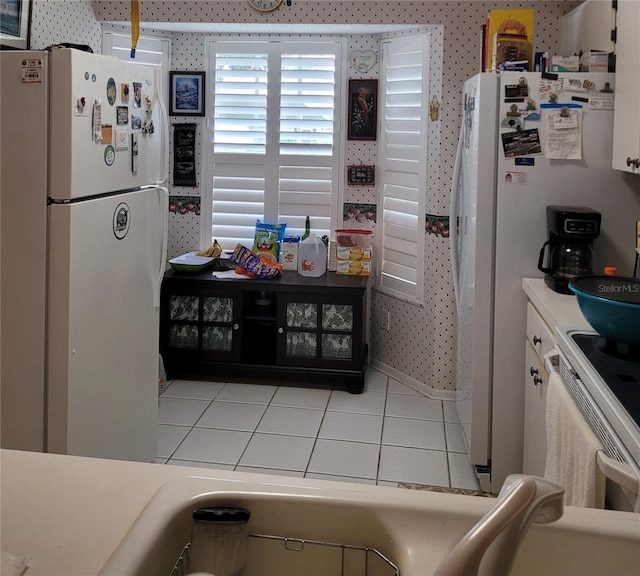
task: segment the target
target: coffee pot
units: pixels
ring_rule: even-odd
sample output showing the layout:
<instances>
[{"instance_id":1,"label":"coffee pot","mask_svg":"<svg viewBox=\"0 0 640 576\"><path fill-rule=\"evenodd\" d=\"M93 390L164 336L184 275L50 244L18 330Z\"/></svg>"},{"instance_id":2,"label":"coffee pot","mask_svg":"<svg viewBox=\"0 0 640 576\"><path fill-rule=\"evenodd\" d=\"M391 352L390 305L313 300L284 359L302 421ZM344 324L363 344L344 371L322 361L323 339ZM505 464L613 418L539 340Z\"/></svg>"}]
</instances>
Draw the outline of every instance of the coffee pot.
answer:
<instances>
[{"instance_id":1,"label":"coffee pot","mask_svg":"<svg viewBox=\"0 0 640 576\"><path fill-rule=\"evenodd\" d=\"M547 206L546 213L549 239L545 242L540 251L538 265L538 269L545 273L545 282L554 291L565 294L572 294L568 286L570 281L579 276L593 273L595 262L595 257L592 246L593 242L600 234L601 214L588 207L554 206ZM545 266L544 263L547 247L549 255Z\"/></svg>"}]
</instances>

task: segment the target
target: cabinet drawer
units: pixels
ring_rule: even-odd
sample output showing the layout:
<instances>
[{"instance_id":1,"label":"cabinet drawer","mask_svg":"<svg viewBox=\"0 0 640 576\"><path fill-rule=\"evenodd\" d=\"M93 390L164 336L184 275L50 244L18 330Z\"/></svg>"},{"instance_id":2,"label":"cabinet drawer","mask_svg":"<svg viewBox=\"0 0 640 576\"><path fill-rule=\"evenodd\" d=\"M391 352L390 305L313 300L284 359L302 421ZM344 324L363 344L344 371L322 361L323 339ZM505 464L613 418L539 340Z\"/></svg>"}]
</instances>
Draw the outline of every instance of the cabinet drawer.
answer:
<instances>
[{"instance_id":1,"label":"cabinet drawer","mask_svg":"<svg viewBox=\"0 0 640 576\"><path fill-rule=\"evenodd\" d=\"M551 351L556 343L554 338L552 332L531 303L527 303L527 338L531 343L538 356L542 359L544 355Z\"/></svg>"}]
</instances>

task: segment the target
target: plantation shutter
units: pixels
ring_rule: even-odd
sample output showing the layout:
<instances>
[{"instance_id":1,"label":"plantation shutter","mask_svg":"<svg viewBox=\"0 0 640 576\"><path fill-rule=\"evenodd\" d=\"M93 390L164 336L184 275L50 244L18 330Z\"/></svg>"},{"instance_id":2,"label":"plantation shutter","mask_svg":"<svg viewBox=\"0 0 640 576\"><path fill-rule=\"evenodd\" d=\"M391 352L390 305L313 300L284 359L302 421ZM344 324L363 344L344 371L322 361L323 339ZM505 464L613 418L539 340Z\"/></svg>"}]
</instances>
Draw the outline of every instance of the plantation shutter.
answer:
<instances>
[{"instance_id":1,"label":"plantation shutter","mask_svg":"<svg viewBox=\"0 0 640 576\"><path fill-rule=\"evenodd\" d=\"M233 249L238 242L249 246L253 239L256 220L286 223L288 233L303 233L306 215L310 216L314 232L320 235L329 233L337 216L340 156L339 129L339 76L341 69L341 43L333 41L315 42L256 41L252 42L211 41L209 54L213 96L209 136L212 159L211 168L211 238L216 238L225 249Z\"/></svg>"},{"instance_id":2,"label":"plantation shutter","mask_svg":"<svg viewBox=\"0 0 640 576\"><path fill-rule=\"evenodd\" d=\"M155 66L161 66L168 62L170 44L168 39L145 36L140 36L138 40L134 59L130 58L131 50L131 38L130 34L125 34L105 31L103 35L103 53L113 56L121 60L126 60L137 63Z\"/></svg>"},{"instance_id":3,"label":"plantation shutter","mask_svg":"<svg viewBox=\"0 0 640 576\"><path fill-rule=\"evenodd\" d=\"M379 153L381 168L381 180L379 213L381 228L378 241L380 258L378 273L380 289L392 296L422 304L424 276L424 249L425 205L427 173L428 93L429 63L429 35L417 35L382 41L381 84L382 104L381 136Z\"/></svg>"},{"instance_id":4,"label":"plantation shutter","mask_svg":"<svg viewBox=\"0 0 640 576\"><path fill-rule=\"evenodd\" d=\"M140 36L137 43L135 60L130 58L131 48L131 35L109 31L103 31L103 43L102 54L113 56L121 60L133 62L154 67L160 67L162 70L162 78L163 86L161 90L166 99L168 92L167 88L170 56L170 42L168 39L148 36Z\"/></svg>"}]
</instances>

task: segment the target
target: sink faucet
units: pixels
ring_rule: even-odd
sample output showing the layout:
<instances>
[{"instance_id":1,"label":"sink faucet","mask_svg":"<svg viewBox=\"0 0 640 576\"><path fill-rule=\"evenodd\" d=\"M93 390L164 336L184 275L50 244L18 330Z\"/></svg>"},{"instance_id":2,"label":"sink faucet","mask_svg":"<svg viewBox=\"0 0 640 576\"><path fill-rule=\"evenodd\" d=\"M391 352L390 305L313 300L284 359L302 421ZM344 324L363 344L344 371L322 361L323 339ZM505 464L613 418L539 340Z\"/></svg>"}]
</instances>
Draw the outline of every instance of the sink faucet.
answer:
<instances>
[{"instance_id":1,"label":"sink faucet","mask_svg":"<svg viewBox=\"0 0 640 576\"><path fill-rule=\"evenodd\" d=\"M435 572L435 576L474 576L479 573L480 565L489 547L493 544L483 567L483 573L499 576L505 576L509 573L517 551L531 523L550 523L559 519L563 513L563 488L542 478L517 474L508 476L504 483L494 506L456 545L442 562Z\"/></svg>"}]
</instances>

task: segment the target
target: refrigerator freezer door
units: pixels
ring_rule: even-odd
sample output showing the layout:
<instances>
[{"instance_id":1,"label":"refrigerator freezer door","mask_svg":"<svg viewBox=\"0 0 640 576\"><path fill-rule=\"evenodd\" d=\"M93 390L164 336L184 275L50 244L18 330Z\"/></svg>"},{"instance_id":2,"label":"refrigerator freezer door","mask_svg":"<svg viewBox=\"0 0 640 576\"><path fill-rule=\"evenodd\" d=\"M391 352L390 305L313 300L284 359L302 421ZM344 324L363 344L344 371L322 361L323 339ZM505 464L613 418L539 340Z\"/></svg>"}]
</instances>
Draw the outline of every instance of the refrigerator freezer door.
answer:
<instances>
[{"instance_id":1,"label":"refrigerator freezer door","mask_svg":"<svg viewBox=\"0 0 640 576\"><path fill-rule=\"evenodd\" d=\"M455 252L452 260L456 262L456 299L458 308L456 406L472 465L487 466L490 458L491 342L492 327L491 310L493 283L493 230L495 198L495 149L490 143L496 141L490 136L496 132L497 95L497 77L492 74L480 74L468 80L464 85L463 116L455 183L452 193L452 229L458 223L450 245Z\"/></svg>"},{"instance_id":2,"label":"refrigerator freezer door","mask_svg":"<svg viewBox=\"0 0 640 576\"><path fill-rule=\"evenodd\" d=\"M159 101L160 95L156 89L156 81L160 81L152 67L121 61L114 58L68 49L55 49L51 55L51 125L50 140L51 168L50 198L62 200L134 188L150 184L162 184L166 178L165 149L167 135ZM133 169L132 156L134 152L133 134L137 135L137 169Z\"/></svg>"},{"instance_id":3,"label":"refrigerator freezer door","mask_svg":"<svg viewBox=\"0 0 640 576\"><path fill-rule=\"evenodd\" d=\"M48 452L143 461L153 461L157 448L158 370L158 311L154 304L158 273L163 263L162 219L166 218L165 189L153 188L71 204L50 206L50 247L48 427Z\"/></svg>"}]
</instances>

